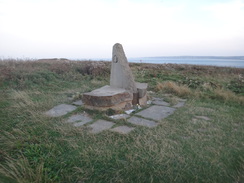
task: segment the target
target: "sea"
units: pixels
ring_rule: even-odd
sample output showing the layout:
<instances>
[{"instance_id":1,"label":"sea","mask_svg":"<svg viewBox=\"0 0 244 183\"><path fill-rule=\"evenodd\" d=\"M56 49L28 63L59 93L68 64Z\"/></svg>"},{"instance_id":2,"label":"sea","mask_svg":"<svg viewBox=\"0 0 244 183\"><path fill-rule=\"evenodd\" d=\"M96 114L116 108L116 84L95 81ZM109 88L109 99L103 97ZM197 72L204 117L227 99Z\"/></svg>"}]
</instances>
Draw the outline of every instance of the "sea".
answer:
<instances>
[{"instance_id":1,"label":"sea","mask_svg":"<svg viewBox=\"0 0 244 183\"><path fill-rule=\"evenodd\" d=\"M143 63L162 64L183 64L202 65L216 66L225 67L229 67L244 68L244 56L223 57L209 57L203 56L205 57L186 56L180 57L182 56L178 57L144 57L132 58L128 58L128 62L137 63Z\"/></svg>"}]
</instances>

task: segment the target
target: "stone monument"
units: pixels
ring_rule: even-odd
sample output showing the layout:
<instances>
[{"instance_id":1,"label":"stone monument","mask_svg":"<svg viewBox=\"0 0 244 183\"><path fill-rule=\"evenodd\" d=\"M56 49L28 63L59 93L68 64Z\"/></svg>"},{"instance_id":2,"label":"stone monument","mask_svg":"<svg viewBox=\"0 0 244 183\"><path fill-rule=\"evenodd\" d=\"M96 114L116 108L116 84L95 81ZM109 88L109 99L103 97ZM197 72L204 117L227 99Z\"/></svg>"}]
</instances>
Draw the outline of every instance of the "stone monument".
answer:
<instances>
[{"instance_id":1,"label":"stone monument","mask_svg":"<svg viewBox=\"0 0 244 183\"><path fill-rule=\"evenodd\" d=\"M115 110L125 110L129 109L138 104L142 106L146 105L147 101L147 83L139 83L134 81L134 78L128 62L123 49L122 44L117 43L113 46L112 57L112 62L110 80L110 86L107 85L100 88L87 93L83 93L83 101L86 108L104 110L111 108Z\"/></svg>"},{"instance_id":2,"label":"stone monument","mask_svg":"<svg viewBox=\"0 0 244 183\"><path fill-rule=\"evenodd\" d=\"M112 58L112 62L110 80L110 86L119 88L123 88L134 93L137 91L134 79L126 57L122 46L122 45L118 43L113 46Z\"/></svg>"}]
</instances>

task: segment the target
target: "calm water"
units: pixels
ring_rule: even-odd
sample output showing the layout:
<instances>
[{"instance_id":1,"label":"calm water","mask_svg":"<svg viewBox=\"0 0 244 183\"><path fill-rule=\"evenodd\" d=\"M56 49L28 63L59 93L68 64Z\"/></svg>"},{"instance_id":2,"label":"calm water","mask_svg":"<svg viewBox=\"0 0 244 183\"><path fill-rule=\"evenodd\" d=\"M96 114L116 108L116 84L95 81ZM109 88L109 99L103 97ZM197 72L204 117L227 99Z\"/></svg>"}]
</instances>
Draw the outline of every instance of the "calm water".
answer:
<instances>
[{"instance_id":1,"label":"calm water","mask_svg":"<svg viewBox=\"0 0 244 183\"><path fill-rule=\"evenodd\" d=\"M143 57L139 58L128 58L129 63L130 62L139 63L150 63L161 64L165 63L178 64L186 64L203 65L222 66L244 68L244 57L236 59L234 58L177 58L159 57Z\"/></svg>"}]
</instances>

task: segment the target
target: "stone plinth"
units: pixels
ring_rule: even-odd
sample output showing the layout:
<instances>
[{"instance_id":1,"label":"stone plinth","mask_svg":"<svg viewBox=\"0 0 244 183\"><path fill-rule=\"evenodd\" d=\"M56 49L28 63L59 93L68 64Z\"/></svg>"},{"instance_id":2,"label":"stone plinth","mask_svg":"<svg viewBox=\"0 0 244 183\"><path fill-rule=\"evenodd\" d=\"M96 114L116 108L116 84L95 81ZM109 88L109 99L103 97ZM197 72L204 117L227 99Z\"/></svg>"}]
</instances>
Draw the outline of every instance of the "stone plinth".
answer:
<instances>
[{"instance_id":1,"label":"stone plinth","mask_svg":"<svg viewBox=\"0 0 244 183\"><path fill-rule=\"evenodd\" d=\"M148 84L146 83L141 83L137 82L135 83L136 85L137 90L138 94L138 97L141 98L142 98L146 95L147 91Z\"/></svg>"},{"instance_id":2,"label":"stone plinth","mask_svg":"<svg viewBox=\"0 0 244 183\"><path fill-rule=\"evenodd\" d=\"M128 109L132 107L132 104L133 94L124 89L120 88L117 88L106 85L106 86L100 88L87 93L84 93L83 96L83 102L85 103L85 107L92 109L107 110L105 109L111 108L115 110Z\"/></svg>"},{"instance_id":3,"label":"stone plinth","mask_svg":"<svg viewBox=\"0 0 244 183\"><path fill-rule=\"evenodd\" d=\"M141 83L137 82L135 83L137 90L137 95L138 99L137 100L139 105L144 106L148 105L147 104L147 90L148 84L146 83Z\"/></svg>"}]
</instances>

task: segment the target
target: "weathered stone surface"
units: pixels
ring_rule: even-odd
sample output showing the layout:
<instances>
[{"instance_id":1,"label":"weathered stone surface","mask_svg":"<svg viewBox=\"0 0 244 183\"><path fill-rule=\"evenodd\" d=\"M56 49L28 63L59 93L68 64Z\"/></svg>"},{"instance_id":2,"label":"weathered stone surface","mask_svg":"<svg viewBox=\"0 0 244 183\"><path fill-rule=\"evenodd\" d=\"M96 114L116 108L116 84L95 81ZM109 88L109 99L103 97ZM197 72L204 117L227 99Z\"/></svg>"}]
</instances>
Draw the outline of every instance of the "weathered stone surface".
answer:
<instances>
[{"instance_id":1,"label":"weathered stone surface","mask_svg":"<svg viewBox=\"0 0 244 183\"><path fill-rule=\"evenodd\" d=\"M185 102L183 101L178 102L176 105L172 106L175 108L179 108L184 106L185 104Z\"/></svg>"},{"instance_id":2,"label":"weathered stone surface","mask_svg":"<svg viewBox=\"0 0 244 183\"><path fill-rule=\"evenodd\" d=\"M135 129L136 128L125 126L120 126L110 129L110 131L117 132L121 134L127 134L131 132L131 131Z\"/></svg>"},{"instance_id":3,"label":"weathered stone surface","mask_svg":"<svg viewBox=\"0 0 244 183\"><path fill-rule=\"evenodd\" d=\"M163 100L164 99L158 98L153 98L152 100L152 104L165 106L169 106L171 105Z\"/></svg>"},{"instance_id":4,"label":"weathered stone surface","mask_svg":"<svg viewBox=\"0 0 244 183\"><path fill-rule=\"evenodd\" d=\"M159 106L155 105L156 106L152 106L136 114L143 117L148 118L155 120L161 120L165 118L174 113L175 109L170 107L163 106Z\"/></svg>"},{"instance_id":5,"label":"weathered stone surface","mask_svg":"<svg viewBox=\"0 0 244 183\"><path fill-rule=\"evenodd\" d=\"M86 106L103 107L108 107L114 108L112 107L120 104L124 104L120 107L125 108L127 104L128 105L131 105L132 100L133 96L132 93L129 92L124 89L120 88L117 88L109 86L104 86L104 87L94 90L88 93L84 93L83 96L83 102L84 102Z\"/></svg>"},{"instance_id":6,"label":"weathered stone surface","mask_svg":"<svg viewBox=\"0 0 244 183\"><path fill-rule=\"evenodd\" d=\"M70 112L74 111L77 107L76 107L72 105L65 104L61 104L59 105L54 107L45 113L47 115L53 117L57 117L62 116Z\"/></svg>"},{"instance_id":7,"label":"weathered stone surface","mask_svg":"<svg viewBox=\"0 0 244 183\"><path fill-rule=\"evenodd\" d=\"M137 97L142 98L146 95L147 91L148 84L146 83L142 83L136 82L136 86L138 93L139 96Z\"/></svg>"},{"instance_id":8,"label":"weathered stone surface","mask_svg":"<svg viewBox=\"0 0 244 183\"><path fill-rule=\"evenodd\" d=\"M76 122L72 125L76 127L82 126L90 122L91 121L83 121L79 122Z\"/></svg>"},{"instance_id":9,"label":"weathered stone surface","mask_svg":"<svg viewBox=\"0 0 244 183\"><path fill-rule=\"evenodd\" d=\"M133 105L137 105L139 102L139 94L137 93L133 93L133 98L132 103Z\"/></svg>"},{"instance_id":10,"label":"weathered stone surface","mask_svg":"<svg viewBox=\"0 0 244 183\"><path fill-rule=\"evenodd\" d=\"M139 118L139 117L134 116L130 118L127 120L127 121L132 124L137 125L148 127L150 128L155 127L158 125L155 121L149 120L143 118Z\"/></svg>"},{"instance_id":11,"label":"weathered stone surface","mask_svg":"<svg viewBox=\"0 0 244 183\"><path fill-rule=\"evenodd\" d=\"M110 86L114 87L123 88L132 92L133 93L137 93L137 91L134 79L126 57L123 49L122 45L118 43L117 43L113 46L112 59L112 63L110 79Z\"/></svg>"},{"instance_id":12,"label":"weathered stone surface","mask_svg":"<svg viewBox=\"0 0 244 183\"><path fill-rule=\"evenodd\" d=\"M78 106L82 106L84 103L83 104L82 100L78 100L72 103L73 104Z\"/></svg>"},{"instance_id":13,"label":"weathered stone surface","mask_svg":"<svg viewBox=\"0 0 244 183\"><path fill-rule=\"evenodd\" d=\"M205 116L195 116L196 118L206 120L206 121L211 120L209 117Z\"/></svg>"},{"instance_id":14,"label":"weathered stone surface","mask_svg":"<svg viewBox=\"0 0 244 183\"><path fill-rule=\"evenodd\" d=\"M94 119L90 118L87 114L76 114L78 115L74 115L68 118L67 122L70 123L75 123L72 125L77 126L81 126L92 121Z\"/></svg>"},{"instance_id":15,"label":"weathered stone surface","mask_svg":"<svg viewBox=\"0 0 244 183\"><path fill-rule=\"evenodd\" d=\"M109 121L103 120L98 120L98 121L88 126L89 127L91 128L91 133L99 133L103 131L111 128L115 123Z\"/></svg>"},{"instance_id":16,"label":"weathered stone surface","mask_svg":"<svg viewBox=\"0 0 244 183\"><path fill-rule=\"evenodd\" d=\"M116 120L121 119L125 119L129 117L129 115L127 114L116 114L118 115L108 116L111 118Z\"/></svg>"},{"instance_id":17,"label":"weathered stone surface","mask_svg":"<svg viewBox=\"0 0 244 183\"><path fill-rule=\"evenodd\" d=\"M129 115L130 114L136 110L134 109L129 109L131 110L126 110L125 113Z\"/></svg>"},{"instance_id":18,"label":"weathered stone surface","mask_svg":"<svg viewBox=\"0 0 244 183\"><path fill-rule=\"evenodd\" d=\"M183 99L179 98L178 101L185 102L187 101L187 99Z\"/></svg>"},{"instance_id":19,"label":"weathered stone surface","mask_svg":"<svg viewBox=\"0 0 244 183\"><path fill-rule=\"evenodd\" d=\"M138 99L140 100L138 102L140 106L146 106L147 104L147 94L143 97Z\"/></svg>"}]
</instances>

